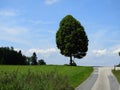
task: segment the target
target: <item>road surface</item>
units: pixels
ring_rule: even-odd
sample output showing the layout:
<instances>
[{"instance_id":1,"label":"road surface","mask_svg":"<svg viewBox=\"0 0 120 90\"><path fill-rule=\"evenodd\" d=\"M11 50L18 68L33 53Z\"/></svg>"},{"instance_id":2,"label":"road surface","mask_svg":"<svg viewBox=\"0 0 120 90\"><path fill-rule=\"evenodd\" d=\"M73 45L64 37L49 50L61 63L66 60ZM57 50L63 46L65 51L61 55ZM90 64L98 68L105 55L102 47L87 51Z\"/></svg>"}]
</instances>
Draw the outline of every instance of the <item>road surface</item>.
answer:
<instances>
[{"instance_id":1,"label":"road surface","mask_svg":"<svg viewBox=\"0 0 120 90\"><path fill-rule=\"evenodd\" d=\"M88 79L75 89L76 90L120 90L120 85L113 74L112 75L111 69L112 71L113 67L94 67L94 71ZM120 68L116 68L119 69L120 69Z\"/></svg>"}]
</instances>

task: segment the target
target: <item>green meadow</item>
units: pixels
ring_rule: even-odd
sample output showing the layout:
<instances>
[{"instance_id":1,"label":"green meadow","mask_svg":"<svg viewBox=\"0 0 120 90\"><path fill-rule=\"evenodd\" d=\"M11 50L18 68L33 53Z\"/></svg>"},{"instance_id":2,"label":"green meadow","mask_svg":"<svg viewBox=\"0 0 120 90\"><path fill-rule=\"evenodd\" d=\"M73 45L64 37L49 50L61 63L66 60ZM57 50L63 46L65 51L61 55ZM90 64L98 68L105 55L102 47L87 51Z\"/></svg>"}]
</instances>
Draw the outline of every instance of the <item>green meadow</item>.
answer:
<instances>
[{"instance_id":1,"label":"green meadow","mask_svg":"<svg viewBox=\"0 0 120 90\"><path fill-rule=\"evenodd\" d=\"M119 83L120 83L120 70L112 70L113 73L116 77Z\"/></svg>"},{"instance_id":2,"label":"green meadow","mask_svg":"<svg viewBox=\"0 0 120 90\"><path fill-rule=\"evenodd\" d=\"M93 69L92 67L76 66L70 66L54 65L36 66L19 66L1 65L0 68L0 90L33 90L74 90L75 86L76 87L89 77L90 74L92 73Z\"/></svg>"}]
</instances>

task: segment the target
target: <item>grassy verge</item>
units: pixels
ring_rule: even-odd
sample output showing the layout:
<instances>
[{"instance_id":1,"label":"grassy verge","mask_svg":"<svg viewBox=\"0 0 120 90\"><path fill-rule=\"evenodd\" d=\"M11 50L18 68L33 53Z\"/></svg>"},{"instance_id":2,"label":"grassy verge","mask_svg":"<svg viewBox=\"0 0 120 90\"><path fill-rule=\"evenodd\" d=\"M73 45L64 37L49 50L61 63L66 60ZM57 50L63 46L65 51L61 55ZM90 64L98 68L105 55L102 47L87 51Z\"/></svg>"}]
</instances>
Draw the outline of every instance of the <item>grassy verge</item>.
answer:
<instances>
[{"instance_id":1,"label":"grassy verge","mask_svg":"<svg viewBox=\"0 0 120 90\"><path fill-rule=\"evenodd\" d=\"M120 83L120 70L112 70L113 73L116 77L119 83Z\"/></svg>"},{"instance_id":2,"label":"grassy verge","mask_svg":"<svg viewBox=\"0 0 120 90\"><path fill-rule=\"evenodd\" d=\"M72 90L84 81L90 75L93 70L93 68L91 67L83 67L77 66L79 67L69 66L56 66L58 65L50 66L51 65L45 66L6 66L2 65L4 66L0 66L0 82L1 80L0 86L0 90L8 90L9 87L9 90L13 90L13 88L17 89L18 90L36 90Z\"/></svg>"}]
</instances>

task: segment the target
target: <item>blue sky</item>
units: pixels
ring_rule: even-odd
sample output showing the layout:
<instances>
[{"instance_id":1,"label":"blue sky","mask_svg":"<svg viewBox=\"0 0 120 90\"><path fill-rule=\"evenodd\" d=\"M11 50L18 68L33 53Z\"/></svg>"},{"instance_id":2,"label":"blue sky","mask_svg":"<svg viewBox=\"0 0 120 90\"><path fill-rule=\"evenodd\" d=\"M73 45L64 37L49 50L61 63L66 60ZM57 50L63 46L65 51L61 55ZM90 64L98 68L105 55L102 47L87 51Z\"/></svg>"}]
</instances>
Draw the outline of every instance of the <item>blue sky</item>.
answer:
<instances>
[{"instance_id":1,"label":"blue sky","mask_svg":"<svg viewBox=\"0 0 120 90\"><path fill-rule=\"evenodd\" d=\"M69 58L62 56L56 46L55 40L55 36L58 29L60 20L65 16L69 14L73 15L84 27L89 39L89 48L87 56L82 59L78 60L79 59L75 59L75 62L79 65L92 65L109 66L120 63L120 58L118 55L118 51L120 51L120 1L118 0L64 0L0 0L0 46L7 46L11 47L12 46L17 50L22 50L23 53L28 56L31 56L34 51L37 53L38 59L42 59L41 58L45 60L47 64L62 64L69 63Z\"/></svg>"}]
</instances>

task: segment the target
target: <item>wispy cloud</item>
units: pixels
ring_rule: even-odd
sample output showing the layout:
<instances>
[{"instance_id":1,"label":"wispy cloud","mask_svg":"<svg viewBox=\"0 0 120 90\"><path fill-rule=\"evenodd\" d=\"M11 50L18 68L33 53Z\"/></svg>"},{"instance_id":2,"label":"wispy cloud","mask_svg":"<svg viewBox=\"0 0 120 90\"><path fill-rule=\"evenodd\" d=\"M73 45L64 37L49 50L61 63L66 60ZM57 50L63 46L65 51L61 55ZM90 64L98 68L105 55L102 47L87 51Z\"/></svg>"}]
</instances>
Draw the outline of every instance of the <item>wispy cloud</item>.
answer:
<instances>
[{"instance_id":1,"label":"wispy cloud","mask_svg":"<svg viewBox=\"0 0 120 90\"><path fill-rule=\"evenodd\" d=\"M100 50L106 48L107 45L107 48L109 48L115 45L116 45L120 44L119 39L120 39L119 34L120 32L119 27L109 26L104 26L103 24L103 26L95 24L96 25L93 25L89 26L88 24L88 29L91 29L88 31L90 31L88 35L89 37L89 45L90 49L95 50ZM93 28L95 26L94 30Z\"/></svg>"},{"instance_id":2,"label":"wispy cloud","mask_svg":"<svg viewBox=\"0 0 120 90\"><path fill-rule=\"evenodd\" d=\"M0 40L1 40L5 42L9 42L18 44L22 45L20 44L25 45L29 46L31 44L25 39L27 38L25 38L28 32L28 29L24 27L20 26L16 26L6 25L1 24L3 25L0 25L0 33L1 31L0 36Z\"/></svg>"},{"instance_id":3,"label":"wispy cloud","mask_svg":"<svg viewBox=\"0 0 120 90\"><path fill-rule=\"evenodd\" d=\"M1 25L3 26L0 25L0 30L2 34L1 33L0 35L4 34L5 35L9 35L9 36L13 35L11 36L15 35L19 35L27 32L27 29L22 27L17 27L11 26L13 27L8 26L4 25L6 26Z\"/></svg>"},{"instance_id":4,"label":"wispy cloud","mask_svg":"<svg viewBox=\"0 0 120 90\"><path fill-rule=\"evenodd\" d=\"M31 45L31 43L26 40L25 40L22 38L16 37L6 36L2 37L4 36L0 36L0 42L1 40L7 43L8 44L4 45L4 46L8 45L6 46L12 45L12 47L14 42L16 45L23 45L24 47L27 46L27 47ZM11 44L9 44L10 41ZM21 37L22 37L22 36L21 35ZM2 45L2 44L1 43L1 45Z\"/></svg>"},{"instance_id":5,"label":"wispy cloud","mask_svg":"<svg viewBox=\"0 0 120 90\"><path fill-rule=\"evenodd\" d=\"M18 15L17 11L13 10L8 10L4 9L6 10L0 10L0 16L17 16Z\"/></svg>"},{"instance_id":6,"label":"wispy cloud","mask_svg":"<svg viewBox=\"0 0 120 90\"><path fill-rule=\"evenodd\" d=\"M51 5L58 2L60 0L45 0L45 4L50 5Z\"/></svg>"},{"instance_id":7,"label":"wispy cloud","mask_svg":"<svg viewBox=\"0 0 120 90\"><path fill-rule=\"evenodd\" d=\"M36 24L53 24L54 22L53 21L49 21L37 20L28 20L28 22L38 25Z\"/></svg>"}]
</instances>

